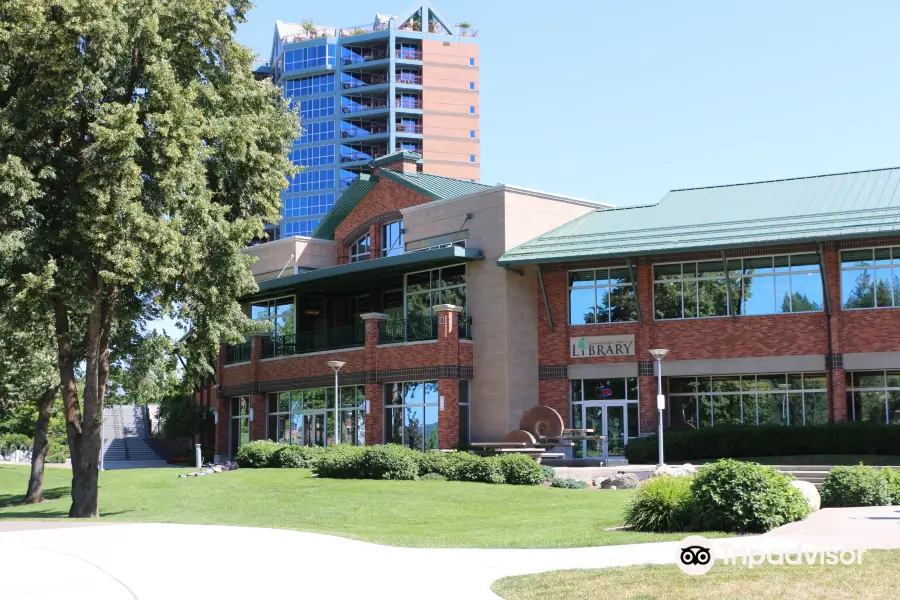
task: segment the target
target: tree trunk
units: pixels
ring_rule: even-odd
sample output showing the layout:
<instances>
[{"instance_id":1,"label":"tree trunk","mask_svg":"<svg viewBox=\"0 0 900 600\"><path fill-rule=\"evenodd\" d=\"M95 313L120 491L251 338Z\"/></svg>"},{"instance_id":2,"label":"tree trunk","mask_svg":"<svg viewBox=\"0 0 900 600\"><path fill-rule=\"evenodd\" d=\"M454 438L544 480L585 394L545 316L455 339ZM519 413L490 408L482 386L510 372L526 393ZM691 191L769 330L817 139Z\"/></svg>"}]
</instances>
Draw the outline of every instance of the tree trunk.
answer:
<instances>
[{"instance_id":1,"label":"tree trunk","mask_svg":"<svg viewBox=\"0 0 900 600\"><path fill-rule=\"evenodd\" d=\"M45 462L49 447L48 429L53 405L58 387L53 386L44 393L38 404L38 416L35 437L32 452L32 466L27 491L23 503L28 504L41 503L44 499L42 493Z\"/></svg>"}]
</instances>

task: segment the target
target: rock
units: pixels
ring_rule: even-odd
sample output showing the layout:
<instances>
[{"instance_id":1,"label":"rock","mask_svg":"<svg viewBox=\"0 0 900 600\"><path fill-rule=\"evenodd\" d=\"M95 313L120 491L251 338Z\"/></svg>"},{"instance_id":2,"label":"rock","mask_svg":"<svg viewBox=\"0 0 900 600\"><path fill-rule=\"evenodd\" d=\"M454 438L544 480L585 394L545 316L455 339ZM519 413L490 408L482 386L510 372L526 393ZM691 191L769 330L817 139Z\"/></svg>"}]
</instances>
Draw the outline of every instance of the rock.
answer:
<instances>
[{"instance_id":1,"label":"rock","mask_svg":"<svg viewBox=\"0 0 900 600\"><path fill-rule=\"evenodd\" d=\"M681 469L691 474L696 474L698 471L697 467L689 463L685 463L685 464L681 466Z\"/></svg>"},{"instance_id":2,"label":"rock","mask_svg":"<svg viewBox=\"0 0 900 600\"><path fill-rule=\"evenodd\" d=\"M696 474L697 470L693 465L689 464L677 466L667 465L663 465L657 468L652 472L652 476L664 476L675 477L686 476Z\"/></svg>"},{"instance_id":3,"label":"rock","mask_svg":"<svg viewBox=\"0 0 900 600\"><path fill-rule=\"evenodd\" d=\"M601 482L600 487L604 489L632 489L638 487L640 480L637 476L631 473L619 473L608 478Z\"/></svg>"},{"instance_id":4,"label":"rock","mask_svg":"<svg viewBox=\"0 0 900 600\"><path fill-rule=\"evenodd\" d=\"M212 468L213 471L217 473L219 473L223 472L223 467L220 465L214 465Z\"/></svg>"},{"instance_id":5,"label":"rock","mask_svg":"<svg viewBox=\"0 0 900 600\"><path fill-rule=\"evenodd\" d=\"M602 483L608 478L606 477L596 477L593 481L594 486L598 487L598 488L602 487Z\"/></svg>"},{"instance_id":6,"label":"rock","mask_svg":"<svg viewBox=\"0 0 900 600\"><path fill-rule=\"evenodd\" d=\"M814 511L819 510L821 505L821 500L820 495L814 484L806 481L792 480L791 483L795 488L799 489L804 496L810 506L811 510Z\"/></svg>"}]
</instances>

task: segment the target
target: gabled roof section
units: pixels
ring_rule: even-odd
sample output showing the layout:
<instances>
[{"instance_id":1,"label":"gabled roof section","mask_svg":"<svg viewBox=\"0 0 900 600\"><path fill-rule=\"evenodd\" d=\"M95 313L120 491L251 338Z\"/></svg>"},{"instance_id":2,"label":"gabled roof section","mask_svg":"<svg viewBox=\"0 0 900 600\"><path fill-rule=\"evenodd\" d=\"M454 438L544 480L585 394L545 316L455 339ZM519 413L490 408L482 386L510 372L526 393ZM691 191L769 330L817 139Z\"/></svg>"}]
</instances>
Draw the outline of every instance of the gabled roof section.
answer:
<instances>
[{"instance_id":1,"label":"gabled roof section","mask_svg":"<svg viewBox=\"0 0 900 600\"><path fill-rule=\"evenodd\" d=\"M846 237L859 237L900 231L900 167L721 186L672 190L656 205L594 211L508 251L498 262L506 265L633 256L647 254L765 245L787 242L816 241Z\"/></svg>"},{"instance_id":2,"label":"gabled roof section","mask_svg":"<svg viewBox=\"0 0 900 600\"><path fill-rule=\"evenodd\" d=\"M388 169L382 168L380 174L433 200L447 199L479 192L494 187L488 185L476 183L464 180L445 177L423 173L404 173Z\"/></svg>"},{"instance_id":3,"label":"gabled roof section","mask_svg":"<svg viewBox=\"0 0 900 600\"><path fill-rule=\"evenodd\" d=\"M383 168L379 168L379 174L433 200L449 199L490 189L492 186L456 179L421 173L403 173ZM310 237L322 239L334 239L335 231L339 225L362 200L376 184L380 177L361 174L358 180L345 190L340 199L312 233ZM415 156L419 155L412 153L406 153Z\"/></svg>"},{"instance_id":4,"label":"gabled roof section","mask_svg":"<svg viewBox=\"0 0 900 600\"><path fill-rule=\"evenodd\" d=\"M419 154L413 152L401 150L393 153L382 156L369 162L369 167L379 167L403 160L408 160L416 162L421 162L422 156Z\"/></svg>"}]
</instances>

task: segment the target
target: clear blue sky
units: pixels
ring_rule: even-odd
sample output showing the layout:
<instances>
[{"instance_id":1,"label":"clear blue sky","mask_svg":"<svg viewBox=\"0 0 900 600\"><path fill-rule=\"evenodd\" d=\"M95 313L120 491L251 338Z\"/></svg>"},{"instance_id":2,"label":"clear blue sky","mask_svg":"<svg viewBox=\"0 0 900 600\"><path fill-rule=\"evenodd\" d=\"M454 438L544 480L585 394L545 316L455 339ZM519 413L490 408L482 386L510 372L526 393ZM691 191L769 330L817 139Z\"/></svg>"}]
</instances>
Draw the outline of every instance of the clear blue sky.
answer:
<instances>
[{"instance_id":1,"label":"clear blue sky","mask_svg":"<svg viewBox=\"0 0 900 600\"><path fill-rule=\"evenodd\" d=\"M900 165L900 2L768 1L740 2L579 0L566 2L513 2L506 0L445 0L436 3L452 22L469 21L479 32L481 60L481 161L483 182L514 184L621 205L657 202L668 189L808 175ZM321 2L259 0L237 38L268 58L276 19L298 22L308 16L318 24L341 27L371 22L376 12L399 15L411 7L407 0L348 0Z\"/></svg>"}]
</instances>

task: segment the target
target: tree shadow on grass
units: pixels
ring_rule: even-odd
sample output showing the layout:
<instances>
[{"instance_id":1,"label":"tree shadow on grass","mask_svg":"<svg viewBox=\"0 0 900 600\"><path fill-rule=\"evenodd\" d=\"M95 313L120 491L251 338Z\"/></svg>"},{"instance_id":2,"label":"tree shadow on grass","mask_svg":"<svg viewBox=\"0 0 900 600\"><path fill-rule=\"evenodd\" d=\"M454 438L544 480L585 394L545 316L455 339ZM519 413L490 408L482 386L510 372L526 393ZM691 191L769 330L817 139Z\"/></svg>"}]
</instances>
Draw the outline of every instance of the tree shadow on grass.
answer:
<instances>
[{"instance_id":1,"label":"tree shadow on grass","mask_svg":"<svg viewBox=\"0 0 900 600\"><path fill-rule=\"evenodd\" d=\"M44 488L43 495L45 500L54 500L69 495L71 487L67 486L62 486L53 488ZM24 493L22 494L0 494L0 509L21 505L24 498Z\"/></svg>"},{"instance_id":2,"label":"tree shadow on grass","mask_svg":"<svg viewBox=\"0 0 900 600\"><path fill-rule=\"evenodd\" d=\"M0 522L10 520L37 520L60 519L68 519L68 505L65 505L62 510L46 511L19 511L12 513L7 513L0 515ZM112 512L101 512L101 515L97 521L102 521L106 518L127 513L131 511L116 511ZM87 522L92 521L95 519L71 519L72 522Z\"/></svg>"}]
</instances>

